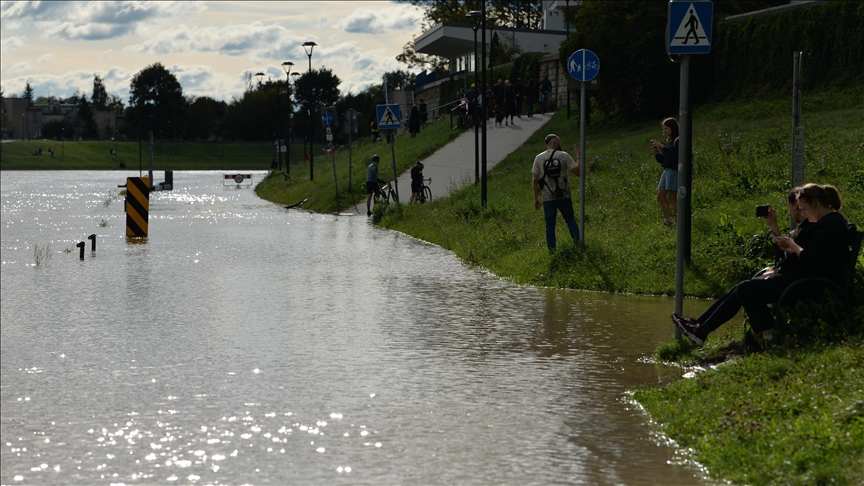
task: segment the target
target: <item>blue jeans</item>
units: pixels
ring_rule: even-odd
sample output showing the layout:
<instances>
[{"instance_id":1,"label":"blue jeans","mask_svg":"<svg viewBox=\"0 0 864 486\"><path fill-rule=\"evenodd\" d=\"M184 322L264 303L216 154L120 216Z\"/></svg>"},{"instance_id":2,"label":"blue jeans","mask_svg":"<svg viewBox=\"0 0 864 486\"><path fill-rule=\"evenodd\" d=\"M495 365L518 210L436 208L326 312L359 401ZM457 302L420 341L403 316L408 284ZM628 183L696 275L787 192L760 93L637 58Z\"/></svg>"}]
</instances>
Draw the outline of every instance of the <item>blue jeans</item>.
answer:
<instances>
[{"instance_id":1,"label":"blue jeans","mask_svg":"<svg viewBox=\"0 0 864 486\"><path fill-rule=\"evenodd\" d=\"M532 117L533 115L534 102L534 98L532 97L526 97L527 109L527 116Z\"/></svg>"},{"instance_id":2,"label":"blue jeans","mask_svg":"<svg viewBox=\"0 0 864 486\"><path fill-rule=\"evenodd\" d=\"M570 234L573 239L574 243L578 243L580 234L578 224L575 219L572 201L569 197L550 201L544 201L543 204L546 232L547 245L550 252L556 251L556 236L555 232L557 212L560 211L563 218L568 227Z\"/></svg>"}]
</instances>

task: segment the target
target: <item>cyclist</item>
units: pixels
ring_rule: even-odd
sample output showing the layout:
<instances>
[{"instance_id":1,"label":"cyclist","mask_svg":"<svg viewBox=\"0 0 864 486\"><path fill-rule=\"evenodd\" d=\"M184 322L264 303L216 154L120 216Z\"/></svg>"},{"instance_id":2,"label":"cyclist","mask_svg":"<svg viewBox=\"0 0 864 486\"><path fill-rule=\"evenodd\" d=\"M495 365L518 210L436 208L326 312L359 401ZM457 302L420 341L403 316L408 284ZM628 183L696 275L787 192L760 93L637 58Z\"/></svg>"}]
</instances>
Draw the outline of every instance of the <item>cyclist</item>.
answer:
<instances>
[{"instance_id":1,"label":"cyclist","mask_svg":"<svg viewBox=\"0 0 864 486\"><path fill-rule=\"evenodd\" d=\"M367 216L372 216L371 207L373 193L376 201L380 195L379 182L383 182L378 177L378 171L380 158L377 154L372 156L372 161L367 168L366 188L367 192L367 198L366 202L367 206Z\"/></svg>"},{"instance_id":2,"label":"cyclist","mask_svg":"<svg viewBox=\"0 0 864 486\"><path fill-rule=\"evenodd\" d=\"M419 159L411 169L411 182L412 194L409 202L414 202L419 200L420 192L422 187L423 181L423 173L424 165Z\"/></svg>"}]
</instances>

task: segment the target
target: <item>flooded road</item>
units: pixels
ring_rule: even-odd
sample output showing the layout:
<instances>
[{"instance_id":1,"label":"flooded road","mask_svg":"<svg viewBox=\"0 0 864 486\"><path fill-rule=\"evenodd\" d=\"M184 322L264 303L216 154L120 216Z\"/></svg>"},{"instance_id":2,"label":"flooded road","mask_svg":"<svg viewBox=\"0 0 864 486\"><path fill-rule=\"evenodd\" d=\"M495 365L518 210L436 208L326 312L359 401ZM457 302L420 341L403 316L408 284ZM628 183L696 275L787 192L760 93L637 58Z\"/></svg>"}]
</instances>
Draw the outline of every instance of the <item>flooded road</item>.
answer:
<instances>
[{"instance_id":1,"label":"flooded road","mask_svg":"<svg viewBox=\"0 0 864 486\"><path fill-rule=\"evenodd\" d=\"M672 448L659 444L645 415L627 402L627 391L678 378L683 371L648 362L645 358L671 335L672 299L613 295L518 286L461 263L451 252L370 224L366 217L310 214L260 200L249 187L223 186L223 172L174 172L175 191L150 194L149 238L127 241L122 198L114 198L129 172L0 172L2 194L1 421L1 484L503 484L674 485L702 484L694 467L678 465ZM36 266L33 245L50 246L50 260ZM97 252L91 252L87 235L97 233ZM77 242L86 241L85 260L79 260Z\"/></svg>"}]
</instances>

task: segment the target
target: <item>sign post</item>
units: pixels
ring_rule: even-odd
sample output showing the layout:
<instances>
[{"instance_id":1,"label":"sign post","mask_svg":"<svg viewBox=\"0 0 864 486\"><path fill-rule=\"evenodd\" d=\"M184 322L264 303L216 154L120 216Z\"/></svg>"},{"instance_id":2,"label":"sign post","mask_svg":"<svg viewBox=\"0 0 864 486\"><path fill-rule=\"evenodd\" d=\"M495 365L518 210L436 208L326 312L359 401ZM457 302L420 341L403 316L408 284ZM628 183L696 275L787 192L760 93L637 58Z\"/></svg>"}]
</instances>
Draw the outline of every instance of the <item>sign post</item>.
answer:
<instances>
[{"instance_id":1,"label":"sign post","mask_svg":"<svg viewBox=\"0 0 864 486\"><path fill-rule=\"evenodd\" d=\"M706 54L710 52L712 39L713 5L711 1L698 0L670 1L668 7L666 37L667 53L680 55L679 132L677 215L676 275L675 312L683 316L683 286L685 262L689 262L691 254L691 210L692 188L691 180L692 144L692 117L689 93L689 71L691 54ZM675 325L674 334L676 339L681 339L681 331Z\"/></svg>"},{"instance_id":2,"label":"sign post","mask_svg":"<svg viewBox=\"0 0 864 486\"><path fill-rule=\"evenodd\" d=\"M580 227L579 242L581 246L585 246L585 184L587 168L586 159L585 134L586 118L586 84L594 79L599 72L600 66L599 59L596 54L589 50L579 49L571 55L567 62L568 71L575 80L580 82L580 179Z\"/></svg>"},{"instance_id":3,"label":"sign post","mask_svg":"<svg viewBox=\"0 0 864 486\"><path fill-rule=\"evenodd\" d=\"M396 194L396 201L399 202L398 175L396 170L395 151L395 141L396 129L400 128L401 120L401 113L398 104L377 105L378 129L389 129L393 130L390 139L391 145L392 165L394 182L394 186Z\"/></svg>"}]
</instances>

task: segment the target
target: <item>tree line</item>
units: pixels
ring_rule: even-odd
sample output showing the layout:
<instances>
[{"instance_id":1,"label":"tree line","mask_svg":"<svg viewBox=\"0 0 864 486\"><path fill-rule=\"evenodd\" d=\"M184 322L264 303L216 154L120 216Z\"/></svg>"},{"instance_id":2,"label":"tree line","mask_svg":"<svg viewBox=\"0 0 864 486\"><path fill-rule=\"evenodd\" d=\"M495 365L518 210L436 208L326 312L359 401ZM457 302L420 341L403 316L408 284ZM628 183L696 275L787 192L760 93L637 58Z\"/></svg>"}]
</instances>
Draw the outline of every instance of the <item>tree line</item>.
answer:
<instances>
[{"instance_id":1,"label":"tree line","mask_svg":"<svg viewBox=\"0 0 864 486\"><path fill-rule=\"evenodd\" d=\"M225 140L254 142L284 140L289 134L295 144L314 136L316 143L325 138L323 129L315 129L320 123L320 107L336 106L342 128L345 111L352 107L358 114L358 136L369 136L377 105L384 103L383 83L373 85L356 94L340 92L341 79L325 66L303 73L288 85L287 80L262 79L256 81L249 73L244 93L226 102L207 96L185 95L179 80L158 61L136 73L131 80L128 104L124 104L120 97L106 92L102 78L94 74L92 94L78 91L68 98L48 97L34 98L34 87L28 82L22 97L31 104L72 104L77 106L77 119L47 122L42 128L43 137L50 138L79 136L86 140L99 138L96 112L112 111L125 115L115 133L102 134L107 138L117 137L128 140L146 139L151 130L157 139L201 141ZM416 76L404 70L385 73L388 89L412 89Z\"/></svg>"}]
</instances>

